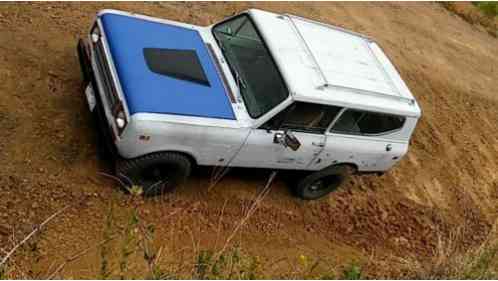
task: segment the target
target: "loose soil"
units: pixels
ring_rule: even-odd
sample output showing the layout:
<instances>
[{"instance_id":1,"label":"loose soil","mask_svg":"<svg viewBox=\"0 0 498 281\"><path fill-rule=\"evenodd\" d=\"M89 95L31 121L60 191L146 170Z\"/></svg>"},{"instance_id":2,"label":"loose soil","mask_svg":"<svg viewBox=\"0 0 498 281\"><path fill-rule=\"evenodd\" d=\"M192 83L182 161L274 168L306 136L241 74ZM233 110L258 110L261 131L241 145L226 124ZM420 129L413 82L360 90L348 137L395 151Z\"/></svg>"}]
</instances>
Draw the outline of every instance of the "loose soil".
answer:
<instances>
[{"instance_id":1,"label":"loose soil","mask_svg":"<svg viewBox=\"0 0 498 281\"><path fill-rule=\"evenodd\" d=\"M307 2L243 3L190 3L0 3L0 248L7 250L51 214L70 204L68 209L55 219L12 258L19 276L44 277L67 257L101 241L111 206L115 224L119 227L125 226L132 211L136 210L144 222L155 225L155 243L166 248L168 257L176 259L178 251L190 252L198 248L221 248L268 179L269 171L246 169L233 169L214 188L210 189L211 168L197 169L185 187L160 199L138 199L124 194L117 183L99 173L110 171L109 164L97 157L96 134L84 99L76 50L77 39L86 35L98 9L113 8L206 26L250 7L295 14L343 27L371 36L382 46L421 105L423 113L407 155L397 166L383 176L358 176L350 180L343 189L328 197L314 202L301 201L291 195L282 174L278 174L269 194L231 242L265 261L292 260L302 255L325 260L333 266L356 262L364 264L367 276L388 276L393 269L389 262L370 266L369 260L387 260L394 257L426 260L434 255L438 241L450 238L457 229L461 234L457 245L463 249L477 245L489 236L498 214L498 40L435 3L317 3ZM65 267L60 278L89 278L98 276L101 258L98 250L94 250ZM269 275L278 276L279 264L266 270ZM141 271L138 265L129 271Z\"/></svg>"}]
</instances>

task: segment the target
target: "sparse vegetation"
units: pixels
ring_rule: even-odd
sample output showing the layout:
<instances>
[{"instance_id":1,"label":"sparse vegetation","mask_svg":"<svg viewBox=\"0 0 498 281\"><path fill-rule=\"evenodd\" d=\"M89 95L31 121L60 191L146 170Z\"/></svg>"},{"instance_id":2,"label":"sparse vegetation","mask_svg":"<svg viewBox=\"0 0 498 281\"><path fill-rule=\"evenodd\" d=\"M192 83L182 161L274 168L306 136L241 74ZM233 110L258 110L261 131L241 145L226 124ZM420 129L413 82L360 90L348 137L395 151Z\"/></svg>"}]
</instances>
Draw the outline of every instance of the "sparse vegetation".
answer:
<instances>
[{"instance_id":1,"label":"sparse vegetation","mask_svg":"<svg viewBox=\"0 0 498 281\"><path fill-rule=\"evenodd\" d=\"M119 263L120 275L120 279L122 280L126 279L128 268L129 259L130 255L136 251L136 243L137 245L135 231L137 227L139 221L137 216L134 211L130 218L128 223L125 228L123 235L123 239L122 244L120 250L120 254L121 254Z\"/></svg>"},{"instance_id":2,"label":"sparse vegetation","mask_svg":"<svg viewBox=\"0 0 498 281\"><path fill-rule=\"evenodd\" d=\"M120 178L106 173L101 172L100 175L107 177L119 183L120 187L124 188L130 195L135 196L140 196L144 193L142 192L144 191L142 186L133 182L133 181L124 175L121 174L120 177L124 179L127 183L123 182ZM160 182L159 182L155 184L160 184Z\"/></svg>"},{"instance_id":3,"label":"sparse vegetation","mask_svg":"<svg viewBox=\"0 0 498 281\"><path fill-rule=\"evenodd\" d=\"M498 251L498 245L486 245L474 250L461 254L455 253L450 255L438 257L438 259L434 261L418 267L417 272L411 277L415 279L477 279L481 280L498 278L498 268L496 263L496 259Z\"/></svg>"},{"instance_id":4,"label":"sparse vegetation","mask_svg":"<svg viewBox=\"0 0 498 281\"><path fill-rule=\"evenodd\" d=\"M243 280L262 279L263 277L260 271L260 263L259 258L242 254L238 247L234 247L225 253L218 255L213 251L209 250L201 250L197 256L197 261L195 265L195 269L193 278L198 279L238 279Z\"/></svg>"},{"instance_id":5,"label":"sparse vegetation","mask_svg":"<svg viewBox=\"0 0 498 281\"><path fill-rule=\"evenodd\" d=\"M101 261L99 275L99 279L108 279L110 275L108 261L109 249L108 242L111 237L112 233L111 233L113 226L113 209L111 204L107 215L105 224L103 234L104 241L107 241L100 246L100 253Z\"/></svg>"},{"instance_id":6,"label":"sparse vegetation","mask_svg":"<svg viewBox=\"0 0 498 281\"><path fill-rule=\"evenodd\" d=\"M487 15L491 17L498 17L498 2L484 1L481 1L477 2L473 2L477 7Z\"/></svg>"},{"instance_id":7,"label":"sparse vegetation","mask_svg":"<svg viewBox=\"0 0 498 281\"><path fill-rule=\"evenodd\" d=\"M210 249L192 250L195 262L181 261L175 266L159 263L162 248L157 249L152 246L154 239L154 226L143 221L135 210L132 211L125 225L120 231L116 225L112 205L108 213L103 231L103 242L99 246L101 261L99 279L131 279L136 278L157 279L235 279L246 280L272 278L276 276L265 276L267 267L271 262L262 262L259 257L244 252L240 246L224 247L224 251L217 251ZM406 269L402 276L387 276L387 278L434 279L498 279L498 245L487 240L479 247L463 252L459 251L458 243L461 232L456 230L455 235L451 235L445 239L440 238L436 249L433 258L424 263L414 260L404 260L402 267ZM335 279L356 280L364 278L362 267L355 262L346 265L339 275L334 268L323 268L328 265L326 261L309 257L301 254L295 261L290 260L287 272L279 272L277 277L288 279ZM141 257L146 266L145 271L135 272L130 270L132 263L137 263L137 259L132 261L131 256ZM5 264L0 270L0 279L12 278ZM118 270L114 270L111 260L112 254L116 250L120 254L116 265ZM121 238L119 243L114 245L117 249L113 249L109 242L117 235ZM57 276L54 272L50 277Z\"/></svg>"},{"instance_id":8,"label":"sparse vegetation","mask_svg":"<svg viewBox=\"0 0 498 281\"><path fill-rule=\"evenodd\" d=\"M467 2L441 2L441 4L444 8L458 16L473 25L476 25L481 27L494 37L498 37L498 4L495 2L484 1L482 2L472 2L475 4L473 5Z\"/></svg>"},{"instance_id":9,"label":"sparse vegetation","mask_svg":"<svg viewBox=\"0 0 498 281\"><path fill-rule=\"evenodd\" d=\"M7 279L5 267L4 266L0 266L0 280L2 280Z\"/></svg>"},{"instance_id":10,"label":"sparse vegetation","mask_svg":"<svg viewBox=\"0 0 498 281\"><path fill-rule=\"evenodd\" d=\"M498 244L488 239L479 246L471 249L459 250L458 246L462 233L459 228L445 240L440 238L435 252L433 258L425 262L419 262L412 260L405 261L405 267L409 273L405 277L412 279L477 279L481 280L486 279L498 279ZM398 275L393 278L400 278Z\"/></svg>"},{"instance_id":11,"label":"sparse vegetation","mask_svg":"<svg viewBox=\"0 0 498 281\"><path fill-rule=\"evenodd\" d=\"M159 263L162 248L157 249L152 246L154 238L154 226L143 221L135 210L131 212L124 227L120 228L117 224L112 204L110 205L103 229L103 241L94 247L90 247L67 259L45 278L63 278L62 270L67 263L75 261L92 249L98 250L100 257L100 264L99 279L158 279L237 279L242 280L263 279L272 277L265 275L265 269L271 262L263 263L259 257L244 252L242 248L238 246L229 247L225 244L222 250L218 251L211 249L192 249L195 262L181 261L175 266ZM279 272L277 277L289 279L336 279L337 275L334 270L317 270L320 264L325 264L327 262L301 255L296 259L290 261L287 272ZM362 277L360 267L354 264L350 264L339 277L343 279L358 279ZM8 272L6 265L0 269L0 279L13 278ZM137 264L142 264L142 260L146 266L145 270L134 271ZM117 261L112 261L113 253L119 253ZM115 237L120 243L110 243ZM131 258L141 257L139 261Z\"/></svg>"},{"instance_id":12,"label":"sparse vegetation","mask_svg":"<svg viewBox=\"0 0 498 281\"><path fill-rule=\"evenodd\" d=\"M349 265L343 272L343 278L341 279L351 280L355 280L362 279L362 275L361 268L357 265L353 263L354 264Z\"/></svg>"}]
</instances>

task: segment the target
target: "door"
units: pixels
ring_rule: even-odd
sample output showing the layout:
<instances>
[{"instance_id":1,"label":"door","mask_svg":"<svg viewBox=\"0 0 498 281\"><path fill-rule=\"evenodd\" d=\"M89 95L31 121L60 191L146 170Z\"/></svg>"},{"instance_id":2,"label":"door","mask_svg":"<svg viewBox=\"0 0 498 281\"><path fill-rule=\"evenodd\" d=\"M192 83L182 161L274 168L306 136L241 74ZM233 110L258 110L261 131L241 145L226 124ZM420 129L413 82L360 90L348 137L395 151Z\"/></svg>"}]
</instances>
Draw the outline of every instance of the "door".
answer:
<instances>
[{"instance_id":1,"label":"door","mask_svg":"<svg viewBox=\"0 0 498 281\"><path fill-rule=\"evenodd\" d=\"M395 136L402 128L405 122L405 117L387 114L371 112L353 109L346 109L332 126L327 138L327 151L322 155L324 162L343 163L356 163L361 171L383 171L391 167L406 152L407 146L406 141L399 140Z\"/></svg>"},{"instance_id":2,"label":"door","mask_svg":"<svg viewBox=\"0 0 498 281\"><path fill-rule=\"evenodd\" d=\"M297 169L302 170L313 169L313 162L325 148L325 131L335 116L341 108L325 105L299 102L295 102L260 127L252 130L241 150L232 163L233 166L266 168L283 169ZM290 130L302 145L295 151L274 140L277 133L283 133Z\"/></svg>"}]
</instances>

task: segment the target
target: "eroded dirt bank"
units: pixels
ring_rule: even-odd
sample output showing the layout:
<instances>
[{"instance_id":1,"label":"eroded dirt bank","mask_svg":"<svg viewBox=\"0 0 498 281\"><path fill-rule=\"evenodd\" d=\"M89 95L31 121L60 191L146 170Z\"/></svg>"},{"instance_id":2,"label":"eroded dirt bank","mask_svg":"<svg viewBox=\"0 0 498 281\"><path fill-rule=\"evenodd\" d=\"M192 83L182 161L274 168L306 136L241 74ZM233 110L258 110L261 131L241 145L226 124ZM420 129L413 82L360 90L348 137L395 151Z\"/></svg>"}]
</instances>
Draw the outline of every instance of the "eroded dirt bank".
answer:
<instances>
[{"instance_id":1,"label":"eroded dirt bank","mask_svg":"<svg viewBox=\"0 0 498 281\"><path fill-rule=\"evenodd\" d=\"M303 255L322 258L335 265L353 260L364 261L370 256L427 258L433 254L439 237L445 238L458 229L463 233L458 244L463 248L481 243L498 217L498 40L449 13L436 3L258 3L94 3L0 4L0 248L11 249L12 234L18 240L55 211L70 204L70 208L52 222L14 261L29 276L43 276L66 257L102 240L105 223L111 204L117 225L124 225L132 209L137 209L143 219L156 226L156 242L172 250L200 247L219 247L241 219L257 193L266 182L268 172L256 170L234 170L213 189L209 190L210 169L198 170L186 188L159 200L132 199L121 192L113 181L98 174L109 167L97 158L94 132L82 93L80 74L75 48L78 37L85 35L98 9L113 8L202 25L206 25L249 7L292 13L337 25L366 34L376 39L395 64L422 107L423 117L416 130L408 156L394 169L382 177L364 176L353 179L345 189L325 199L313 202L303 202L292 197L279 175L270 194L233 241L250 253L271 261ZM92 251L75 263L68 264L62 273L63 277L87 278L97 276L100 260L99 251ZM372 276L382 276L382 269L366 268Z\"/></svg>"}]
</instances>

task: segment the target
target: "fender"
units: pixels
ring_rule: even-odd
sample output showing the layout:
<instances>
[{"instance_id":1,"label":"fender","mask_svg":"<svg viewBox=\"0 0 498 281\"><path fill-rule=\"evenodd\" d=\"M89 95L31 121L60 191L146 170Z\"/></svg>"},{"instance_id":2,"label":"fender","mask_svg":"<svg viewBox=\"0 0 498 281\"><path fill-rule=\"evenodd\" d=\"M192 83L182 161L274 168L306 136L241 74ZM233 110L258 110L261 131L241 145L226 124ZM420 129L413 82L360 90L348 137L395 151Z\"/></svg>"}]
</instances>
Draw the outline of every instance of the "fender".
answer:
<instances>
[{"instance_id":1,"label":"fender","mask_svg":"<svg viewBox=\"0 0 498 281\"><path fill-rule=\"evenodd\" d=\"M349 162L346 162L342 163L335 163L328 166L322 169L323 170L328 169L332 167L341 166L346 166L350 168L351 172L351 174L357 174L359 173L359 169L357 164L355 163Z\"/></svg>"}]
</instances>

